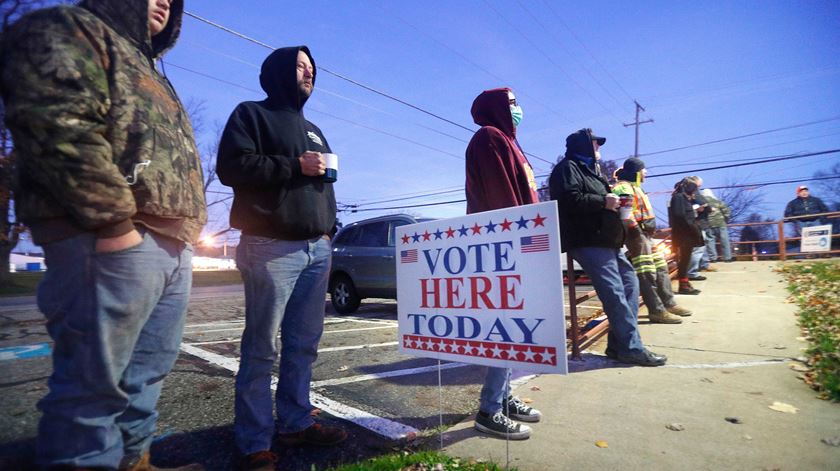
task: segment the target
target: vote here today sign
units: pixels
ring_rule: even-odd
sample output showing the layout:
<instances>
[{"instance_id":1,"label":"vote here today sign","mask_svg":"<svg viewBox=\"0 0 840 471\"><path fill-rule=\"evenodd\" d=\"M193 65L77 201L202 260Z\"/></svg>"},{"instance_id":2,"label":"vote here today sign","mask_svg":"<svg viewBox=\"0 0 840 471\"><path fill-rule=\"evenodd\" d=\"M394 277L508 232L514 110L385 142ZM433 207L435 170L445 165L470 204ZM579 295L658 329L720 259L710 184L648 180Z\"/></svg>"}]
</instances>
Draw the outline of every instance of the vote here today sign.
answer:
<instances>
[{"instance_id":1,"label":"vote here today sign","mask_svg":"<svg viewBox=\"0 0 840 471\"><path fill-rule=\"evenodd\" d=\"M399 338L400 352L411 355L546 373L567 373L563 283L556 203L547 202L474 214L467 216L398 227L396 231L396 252Z\"/></svg>"}]
</instances>

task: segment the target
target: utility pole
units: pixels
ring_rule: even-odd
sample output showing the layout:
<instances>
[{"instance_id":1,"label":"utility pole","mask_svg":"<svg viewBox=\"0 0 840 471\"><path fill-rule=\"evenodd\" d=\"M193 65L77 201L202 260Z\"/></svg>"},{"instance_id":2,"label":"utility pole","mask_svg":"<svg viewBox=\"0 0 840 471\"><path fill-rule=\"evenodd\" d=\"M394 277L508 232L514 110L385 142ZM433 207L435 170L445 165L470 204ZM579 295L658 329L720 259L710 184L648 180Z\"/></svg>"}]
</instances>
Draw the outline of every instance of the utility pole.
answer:
<instances>
[{"instance_id":1,"label":"utility pole","mask_svg":"<svg viewBox=\"0 0 840 471\"><path fill-rule=\"evenodd\" d=\"M642 124L655 122L653 119L648 119L643 121L639 121L639 117L640 111L646 111L638 102L634 100L636 106L635 117L635 122L631 123L623 123L623 127L635 126L635 146L634 157L638 158L639 154L639 126Z\"/></svg>"}]
</instances>

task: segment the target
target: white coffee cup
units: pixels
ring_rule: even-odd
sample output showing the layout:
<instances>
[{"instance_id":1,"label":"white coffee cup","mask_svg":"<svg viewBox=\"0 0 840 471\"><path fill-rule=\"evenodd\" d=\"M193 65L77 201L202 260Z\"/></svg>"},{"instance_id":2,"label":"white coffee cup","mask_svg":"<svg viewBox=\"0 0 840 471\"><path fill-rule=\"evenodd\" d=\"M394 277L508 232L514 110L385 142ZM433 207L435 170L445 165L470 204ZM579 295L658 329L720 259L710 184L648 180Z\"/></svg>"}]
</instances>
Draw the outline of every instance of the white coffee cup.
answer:
<instances>
[{"instance_id":1,"label":"white coffee cup","mask_svg":"<svg viewBox=\"0 0 840 471\"><path fill-rule=\"evenodd\" d=\"M323 158L324 156L326 169L323 178L325 182L331 183L337 181L338 171L338 158L337 154L331 153L322 153Z\"/></svg>"}]
</instances>

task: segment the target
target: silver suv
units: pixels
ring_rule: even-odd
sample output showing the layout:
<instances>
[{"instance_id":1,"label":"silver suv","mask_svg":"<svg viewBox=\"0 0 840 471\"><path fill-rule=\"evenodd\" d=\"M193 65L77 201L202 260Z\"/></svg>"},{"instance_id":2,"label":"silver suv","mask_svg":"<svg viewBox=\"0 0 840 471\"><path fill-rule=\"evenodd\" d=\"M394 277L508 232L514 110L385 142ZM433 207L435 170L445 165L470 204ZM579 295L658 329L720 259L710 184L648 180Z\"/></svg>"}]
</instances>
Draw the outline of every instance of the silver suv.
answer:
<instances>
[{"instance_id":1,"label":"silver suv","mask_svg":"<svg viewBox=\"0 0 840 471\"><path fill-rule=\"evenodd\" d=\"M428 221L432 219L417 219L404 213L379 217L356 222L346 226L338 232L332 243L332 265L329 284L329 291L334 309L339 313L346 314L356 312L362 299L372 297L396 299L395 231L396 227Z\"/></svg>"}]
</instances>

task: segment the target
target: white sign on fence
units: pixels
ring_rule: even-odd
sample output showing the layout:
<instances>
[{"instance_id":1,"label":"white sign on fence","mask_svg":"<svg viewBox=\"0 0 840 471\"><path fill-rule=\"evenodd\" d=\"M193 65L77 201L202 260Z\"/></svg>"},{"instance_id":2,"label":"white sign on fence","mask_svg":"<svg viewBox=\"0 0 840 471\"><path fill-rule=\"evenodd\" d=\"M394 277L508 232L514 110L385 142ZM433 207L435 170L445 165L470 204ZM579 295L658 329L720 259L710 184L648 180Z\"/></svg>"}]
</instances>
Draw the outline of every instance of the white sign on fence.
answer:
<instances>
[{"instance_id":1,"label":"white sign on fence","mask_svg":"<svg viewBox=\"0 0 840 471\"><path fill-rule=\"evenodd\" d=\"M819 225L821 226L802 227L801 231L802 235L801 244L801 252L829 252L831 248L832 225Z\"/></svg>"},{"instance_id":2,"label":"white sign on fence","mask_svg":"<svg viewBox=\"0 0 840 471\"><path fill-rule=\"evenodd\" d=\"M398 313L400 352L416 356L549 373L567 373L565 330L564 293L561 266L560 243L556 203L547 202L398 227L396 232Z\"/></svg>"}]
</instances>

